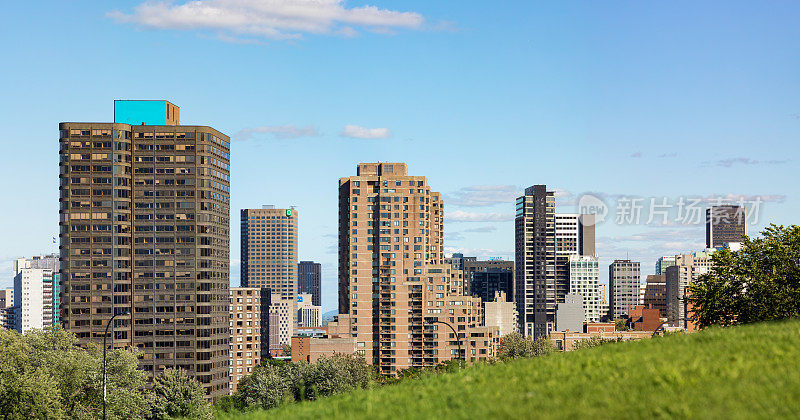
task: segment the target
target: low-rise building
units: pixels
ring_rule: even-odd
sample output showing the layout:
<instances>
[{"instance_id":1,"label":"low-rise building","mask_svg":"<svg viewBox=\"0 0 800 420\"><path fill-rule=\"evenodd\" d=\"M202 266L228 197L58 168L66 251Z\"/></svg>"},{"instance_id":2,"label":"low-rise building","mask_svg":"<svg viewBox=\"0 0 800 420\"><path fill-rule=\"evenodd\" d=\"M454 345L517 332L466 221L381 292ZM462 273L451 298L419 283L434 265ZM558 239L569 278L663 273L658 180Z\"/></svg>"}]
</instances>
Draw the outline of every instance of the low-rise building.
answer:
<instances>
[{"instance_id":1,"label":"low-rise building","mask_svg":"<svg viewBox=\"0 0 800 420\"><path fill-rule=\"evenodd\" d=\"M355 337L333 338L326 337L320 338L305 336L293 336L291 340L292 358L292 362L306 361L313 363L323 356L329 357L335 354L353 354L358 352L356 345L356 341Z\"/></svg>"},{"instance_id":2,"label":"low-rise building","mask_svg":"<svg viewBox=\"0 0 800 420\"><path fill-rule=\"evenodd\" d=\"M555 331L582 331L584 323L586 322L585 314L584 301L583 297L579 294L569 293L565 295L564 302L557 304L556 314Z\"/></svg>"},{"instance_id":3,"label":"low-rise building","mask_svg":"<svg viewBox=\"0 0 800 420\"><path fill-rule=\"evenodd\" d=\"M583 340L598 338L610 341L629 341L650 338L653 332L647 331L610 331L600 330L591 333L581 332L558 332L554 331L550 333L550 339L557 350L564 351L570 351L574 349L575 344Z\"/></svg>"},{"instance_id":4,"label":"low-rise building","mask_svg":"<svg viewBox=\"0 0 800 420\"><path fill-rule=\"evenodd\" d=\"M628 325L630 325L633 330L640 331L648 331L653 332L661 326L662 322L660 318L659 310L656 308L645 308L643 305L639 305L629 311Z\"/></svg>"}]
</instances>

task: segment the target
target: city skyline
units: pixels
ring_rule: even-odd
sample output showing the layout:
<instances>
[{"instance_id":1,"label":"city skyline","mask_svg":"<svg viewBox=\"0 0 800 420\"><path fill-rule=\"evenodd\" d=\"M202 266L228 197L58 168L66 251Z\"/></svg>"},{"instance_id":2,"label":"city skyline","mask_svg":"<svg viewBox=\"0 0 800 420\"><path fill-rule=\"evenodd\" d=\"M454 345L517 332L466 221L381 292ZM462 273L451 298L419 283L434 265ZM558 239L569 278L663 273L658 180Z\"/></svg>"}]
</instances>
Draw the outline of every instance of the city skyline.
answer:
<instances>
[{"instance_id":1,"label":"city skyline","mask_svg":"<svg viewBox=\"0 0 800 420\"><path fill-rule=\"evenodd\" d=\"M440 4L368 2L381 8L409 13L410 25L392 24L387 35L356 24L357 37L344 37L320 32L289 41L248 36L230 43L231 31L162 30L137 23L138 0L118 5L85 1L79 4L46 3L33 30L30 5L8 5L9 23L3 34L27 37L25 48L9 44L8 60L27 64L0 69L9 101L1 105L0 122L6 130L1 174L24 181L7 188L7 199L17 204L0 209L3 243L0 250L0 288L11 287L13 259L58 251L51 238L58 236L57 125L59 121L111 121L109 102L115 99L165 99L183 108L186 123L206 123L232 135L231 213L270 202L296 206L301 213L298 259L321 262L324 310L336 308L336 179L349 174L358 162L400 161L426 175L445 197L445 252L513 260L513 202L526 186L541 183L556 189L559 211L572 212L581 193L592 192L611 206L623 196L678 202L679 197L764 196L759 220L747 228L754 235L768 222L791 224L799 188L781 175L798 168L790 156L799 148L792 141L800 127L796 51L762 47L799 35L791 20L800 6L717 3L636 6L613 10L588 4L579 11L566 5L520 5L500 11L483 4L451 10ZM617 258L642 262L642 277L652 273L657 257L704 250L704 225L615 224L613 207L608 219L596 227L600 270ZM148 61L198 62L197 51L215 57L214 64L162 76L162 69L133 61L124 67L98 57L116 45ZM239 286L239 228L231 217L231 285ZM57 76L43 73L54 63L92 62L78 70L64 66ZM565 22L579 20L581 29Z\"/></svg>"}]
</instances>

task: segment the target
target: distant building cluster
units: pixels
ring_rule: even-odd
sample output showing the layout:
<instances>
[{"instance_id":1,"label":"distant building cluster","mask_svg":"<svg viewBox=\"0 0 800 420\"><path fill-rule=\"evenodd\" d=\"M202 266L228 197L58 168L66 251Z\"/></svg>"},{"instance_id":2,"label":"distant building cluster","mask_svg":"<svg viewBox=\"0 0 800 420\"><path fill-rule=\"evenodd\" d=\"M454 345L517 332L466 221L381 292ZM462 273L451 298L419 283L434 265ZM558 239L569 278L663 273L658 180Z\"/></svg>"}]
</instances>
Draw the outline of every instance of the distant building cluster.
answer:
<instances>
[{"instance_id":1,"label":"distant building cluster","mask_svg":"<svg viewBox=\"0 0 800 420\"><path fill-rule=\"evenodd\" d=\"M234 392L239 381L268 357L307 362L335 353L360 354L383 375L395 375L403 369L429 367L453 359L476 361L496 357L501 337L516 331L530 337L548 337L561 350L571 350L577 341L589 338L629 340L643 338L662 328L693 330L691 309L687 304L687 287L712 268L711 254L724 247L736 249L746 233L744 206L713 206L706 210L706 250L660 257L655 263L655 272L642 282L641 262L618 258L609 265L607 285L601 283L595 236L595 215L557 212L555 190L533 184L515 201L515 260L444 254L445 202L425 176L409 174L405 162L358 163L355 174L338 179L338 317L323 323L320 262L299 260L299 208L267 206L239 210L241 285L230 287L230 137L208 126L180 125L180 108L167 101L114 101L114 122L64 122L59 127L60 160L59 253L18 259L13 263L14 289L0 290L0 326L22 332L60 324L85 342L101 343L112 316L110 344L114 349L129 346L141 349L140 367L152 376L170 367L182 367L204 386L211 400Z\"/></svg>"}]
</instances>

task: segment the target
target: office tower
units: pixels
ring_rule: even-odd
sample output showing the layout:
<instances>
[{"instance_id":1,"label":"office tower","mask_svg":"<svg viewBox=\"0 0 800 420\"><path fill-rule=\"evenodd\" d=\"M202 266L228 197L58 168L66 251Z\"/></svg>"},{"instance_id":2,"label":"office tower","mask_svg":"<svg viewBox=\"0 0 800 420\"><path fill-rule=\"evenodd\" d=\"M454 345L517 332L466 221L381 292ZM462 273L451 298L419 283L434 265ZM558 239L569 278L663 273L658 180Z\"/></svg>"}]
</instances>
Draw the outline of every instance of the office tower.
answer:
<instances>
[{"instance_id":1,"label":"office tower","mask_svg":"<svg viewBox=\"0 0 800 420\"><path fill-rule=\"evenodd\" d=\"M272 205L266 205L259 209L241 209L241 282L243 287L269 287L273 294L279 294L282 299L294 300L297 293L298 279L297 275L298 263L297 251L298 239L298 211L294 208L279 209Z\"/></svg>"},{"instance_id":2,"label":"office tower","mask_svg":"<svg viewBox=\"0 0 800 420\"><path fill-rule=\"evenodd\" d=\"M0 289L0 328L13 329L13 317L14 293L14 289L12 288L10 289ZM13 312L11 316L9 316L9 312Z\"/></svg>"},{"instance_id":3,"label":"office tower","mask_svg":"<svg viewBox=\"0 0 800 420\"><path fill-rule=\"evenodd\" d=\"M640 286L641 280L640 263L627 260L615 260L609 267L610 308L612 317L617 319L626 317L629 310L634 308L639 305L640 297Z\"/></svg>"},{"instance_id":4,"label":"office tower","mask_svg":"<svg viewBox=\"0 0 800 420\"><path fill-rule=\"evenodd\" d=\"M233 394L236 390L237 384L242 377L250 374L255 366L259 365L262 357L261 352L261 322L262 308L260 288L230 287L229 292L230 299L229 304L230 315L229 332L229 393Z\"/></svg>"},{"instance_id":5,"label":"office tower","mask_svg":"<svg viewBox=\"0 0 800 420\"><path fill-rule=\"evenodd\" d=\"M20 258L14 261L14 281L13 306L9 311L14 313L7 317L14 320L10 327L22 333L32 329L42 329L60 323L60 301L61 289L59 269L60 265L58 255L49 255L45 256L35 256L30 259Z\"/></svg>"},{"instance_id":6,"label":"office tower","mask_svg":"<svg viewBox=\"0 0 800 420\"><path fill-rule=\"evenodd\" d=\"M706 209L706 248L710 249L713 248L719 249L727 246L731 243L740 243L744 241L743 236L747 235L746 222L746 207L737 205L723 205L719 206L712 206Z\"/></svg>"},{"instance_id":7,"label":"office tower","mask_svg":"<svg viewBox=\"0 0 800 420\"><path fill-rule=\"evenodd\" d=\"M294 310L295 306L295 300L283 298L279 293L272 293L268 310L269 317L268 322L269 345L268 349L271 356L283 356L284 347L290 345L294 329L296 315Z\"/></svg>"},{"instance_id":8,"label":"office tower","mask_svg":"<svg viewBox=\"0 0 800 420\"><path fill-rule=\"evenodd\" d=\"M671 256L663 256L659 258L656 262L655 267L655 275L666 275L666 269L670 266L675 265L675 255Z\"/></svg>"},{"instance_id":9,"label":"office tower","mask_svg":"<svg viewBox=\"0 0 800 420\"><path fill-rule=\"evenodd\" d=\"M60 124L60 237L63 325L82 340L101 343L108 320L115 315L111 344L115 347L136 346L144 353L139 366L152 376L169 367L181 367L199 381L212 399L228 394L229 286L229 138L209 126L179 126L179 108L166 101L114 101L114 123L84 123L68 122Z\"/></svg>"},{"instance_id":10,"label":"office tower","mask_svg":"<svg viewBox=\"0 0 800 420\"><path fill-rule=\"evenodd\" d=\"M676 265L666 269L666 293L667 315L668 320L671 326L682 327L686 327L686 288L699 278L699 276L708 272L713 265L710 259L715 249L709 249L705 251L688 254L676 255Z\"/></svg>"},{"instance_id":11,"label":"office tower","mask_svg":"<svg viewBox=\"0 0 800 420\"><path fill-rule=\"evenodd\" d=\"M513 302L514 283L513 274L511 270L493 268L487 268L479 271L473 271L471 274L470 289L469 294L478 297L484 302L490 302L494 300L497 292L503 292L503 298Z\"/></svg>"},{"instance_id":12,"label":"office tower","mask_svg":"<svg viewBox=\"0 0 800 420\"><path fill-rule=\"evenodd\" d=\"M301 261L298 265L298 293L307 293L312 295L312 303L316 306L321 306L321 264L311 261Z\"/></svg>"},{"instance_id":13,"label":"office tower","mask_svg":"<svg viewBox=\"0 0 800 420\"><path fill-rule=\"evenodd\" d=\"M494 270L502 270L510 273L513 281L514 271L514 261L506 261L501 258L491 258L487 260L478 260L477 257L466 257L461 253L453 253L451 257L443 259L446 264L450 264L453 269L462 271L463 281L463 291L464 295L469 295L473 294L471 288L473 273L481 271ZM514 290L507 291L506 298L513 301L514 295ZM489 294L489 298L493 299L493 294Z\"/></svg>"},{"instance_id":14,"label":"office tower","mask_svg":"<svg viewBox=\"0 0 800 420\"><path fill-rule=\"evenodd\" d=\"M357 168L357 175L339 179L339 314L347 314L351 332L366 360L377 366L380 374L391 375L404 368L431 366L455 357L479 358L491 357L498 333L496 327L480 327L483 319L480 299L461 295L464 288L453 282L464 282L451 265L444 262L443 247L443 204L440 193L432 191L425 176L409 176L405 163L360 163ZM483 337L476 340L462 340L479 330ZM456 338L447 325L436 322L448 323L458 332ZM457 351L460 340L463 352Z\"/></svg>"},{"instance_id":15,"label":"office tower","mask_svg":"<svg viewBox=\"0 0 800 420\"><path fill-rule=\"evenodd\" d=\"M546 336L553 328L555 323L556 305L562 302L569 291L569 256L574 255L594 255L594 215L568 214L556 214L555 209L555 197L553 191L547 191L546 185L536 185L525 189L525 195L516 199L515 236L516 276L516 300L519 313L520 330L524 335L539 337Z\"/></svg>"},{"instance_id":16,"label":"office tower","mask_svg":"<svg viewBox=\"0 0 800 420\"><path fill-rule=\"evenodd\" d=\"M484 325L489 326L497 326L499 329L499 335L502 337L513 332L517 331L517 314L515 302L508 300L504 291L496 291L491 300L483 301L484 311Z\"/></svg>"},{"instance_id":17,"label":"office tower","mask_svg":"<svg viewBox=\"0 0 800 420\"><path fill-rule=\"evenodd\" d=\"M322 326L322 310L321 306L315 305L313 303L313 299L311 294L302 293L297 295L297 324L298 328L313 328Z\"/></svg>"},{"instance_id":18,"label":"office tower","mask_svg":"<svg viewBox=\"0 0 800 420\"><path fill-rule=\"evenodd\" d=\"M666 275L648 275L646 279L645 290L643 301L644 307L648 309L659 309L659 318L667 318L666 280Z\"/></svg>"},{"instance_id":19,"label":"office tower","mask_svg":"<svg viewBox=\"0 0 800 420\"><path fill-rule=\"evenodd\" d=\"M570 293L580 295L583 300L583 307L585 311L585 321L595 323L600 321L604 314L601 305L602 300L601 291L599 280L599 263L597 257L593 256L569 255L569 287Z\"/></svg>"}]
</instances>

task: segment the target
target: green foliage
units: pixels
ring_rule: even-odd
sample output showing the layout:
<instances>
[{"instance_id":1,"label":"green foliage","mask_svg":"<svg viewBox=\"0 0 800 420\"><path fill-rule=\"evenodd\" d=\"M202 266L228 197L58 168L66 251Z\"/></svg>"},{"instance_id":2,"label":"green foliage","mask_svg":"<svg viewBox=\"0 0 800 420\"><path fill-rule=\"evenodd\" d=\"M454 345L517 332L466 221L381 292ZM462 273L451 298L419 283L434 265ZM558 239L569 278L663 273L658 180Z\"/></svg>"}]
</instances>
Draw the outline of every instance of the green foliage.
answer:
<instances>
[{"instance_id":1,"label":"green foliage","mask_svg":"<svg viewBox=\"0 0 800 420\"><path fill-rule=\"evenodd\" d=\"M0 331L0 410L6 418L19 418L82 419L99 418L102 414L102 353L96 346L80 347L75 336L57 326L43 330L32 330L23 335L7 330ZM144 418L150 414L151 402L147 395L141 391L146 381L145 374L137 369L137 351L114 350L108 353L108 418Z\"/></svg>"},{"instance_id":2,"label":"green foliage","mask_svg":"<svg viewBox=\"0 0 800 420\"><path fill-rule=\"evenodd\" d=\"M771 225L756 239L745 238L742 249L736 252L726 249L715 252L712 257L713 266L709 273L701 276L690 288L691 293L688 299L695 309L694 320L701 328L713 325L731 325L789 318L800 316L800 227L795 225L787 227Z\"/></svg>"},{"instance_id":3,"label":"green foliage","mask_svg":"<svg viewBox=\"0 0 800 420\"><path fill-rule=\"evenodd\" d=\"M156 419L165 419L175 417L182 417L196 419L210 419L212 414L210 404L205 398L205 391L197 380L188 376L185 370L168 368L155 378L152 389L155 399L152 417Z\"/></svg>"},{"instance_id":4,"label":"green foliage","mask_svg":"<svg viewBox=\"0 0 800 420\"><path fill-rule=\"evenodd\" d=\"M501 338L498 350L498 354L501 360L542 356L549 354L555 351L553 344L548 338L543 337L536 339L524 336L518 332L514 332Z\"/></svg>"},{"instance_id":5,"label":"green foliage","mask_svg":"<svg viewBox=\"0 0 800 420\"><path fill-rule=\"evenodd\" d=\"M623 319L621 319L616 321L615 326L615 330L618 331L626 331L630 330L630 329L627 323L627 320Z\"/></svg>"},{"instance_id":6,"label":"green foliage","mask_svg":"<svg viewBox=\"0 0 800 420\"><path fill-rule=\"evenodd\" d=\"M286 405L266 412L249 412L241 418L270 419L430 419L558 418L688 418L751 419L795 418L800 410L800 361L800 320L746 325L732 328L710 328L693 334L676 334L654 340L642 340L602 346L592 351L564 352L541 358L518 359L492 365L476 365L451 373L440 375L422 375L418 379L384 387L373 387L333 396L317 401Z\"/></svg>"},{"instance_id":7,"label":"green foliage","mask_svg":"<svg viewBox=\"0 0 800 420\"><path fill-rule=\"evenodd\" d=\"M579 350L601 346L601 345L617 341L615 340L609 340L603 339L599 337L592 337L590 338L584 339L574 342L573 345L572 350Z\"/></svg>"},{"instance_id":8,"label":"green foliage","mask_svg":"<svg viewBox=\"0 0 800 420\"><path fill-rule=\"evenodd\" d=\"M245 377L239 382L233 403L238 410L245 410L255 407L269 409L291 401L314 400L322 397L351 391L358 388L365 388L374 382L374 370L362 357L355 355L336 354L330 357L322 357L314 363L303 362L276 364L263 364L254 369L253 373Z\"/></svg>"}]
</instances>

